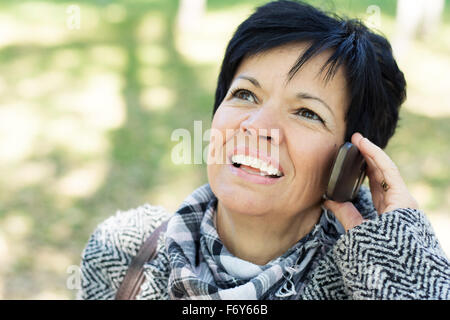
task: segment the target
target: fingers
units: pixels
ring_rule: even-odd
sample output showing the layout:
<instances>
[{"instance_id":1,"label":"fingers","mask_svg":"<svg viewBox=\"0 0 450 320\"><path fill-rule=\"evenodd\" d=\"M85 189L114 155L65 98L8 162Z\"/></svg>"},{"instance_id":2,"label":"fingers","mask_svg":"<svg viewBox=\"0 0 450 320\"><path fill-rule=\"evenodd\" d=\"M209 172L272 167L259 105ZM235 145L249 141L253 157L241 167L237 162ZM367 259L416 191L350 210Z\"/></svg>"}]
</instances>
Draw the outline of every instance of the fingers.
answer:
<instances>
[{"instance_id":1,"label":"fingers","mask_svg":"<svg viewBox=\"0 0 450 320\"><path fill-rule=\"evenodd\" d=\"M417 202L408 191L407 187L402 178L400 172L397 167L387 154L380 148L359 133L355 133L352 137L352 143L356 145L365 159L367 164L367 175L369 179L370 188L374 205L379 213L387 212L397 208L405 207L414 208L418 208ZM383 181L387 183L388 189L384 189Z\"/></svg>"},{"instance_id":2,"label":"fingers","mask_svg":"<svg viewBox=\"0 0 450 320\"><path fill-rule=\"evenodd\" d=\"M352 137L352 143L357 146L367 163L367 168L366 172L369 179L370 188L373 202L378 213L380 214L394 210L398 208L418 208L417 203L408 191L397 167L387 154L380 148L359 133L355 133ZM359 225L365 221L354 205L350 202L339 203L331 200L328 200L323 203L326 208L333 212L337 219L347 231ZM389 186L386 190L383 181Z\"/></svg>"},{"instance_id":3,"label":"fingers","mask_svg":"<svg viewBox=\"0 0 450 320\"><path fill-rule=\"evenodd\" d=\"M354 206L351 202L344 202L342 203L329 200L324 201L324 206L331 211L332 211L338 220L342 225L346 231L351 229L365 221L359 212Z\"/></svg>"},{"instance_id":4,"label":"fingers","mask_svg":"<svg viewBox=\"0 0 450 320\"><path fill-rule=\"evenodd\" d=\"M403 186L404 182L397 167L387 154L379 147L366 138L365 138L359 133L355 133L352 137L352 143L356 145L365 158L368 165L368 176L372 175L375 179L377 183L381 183L384 179L389 186Z\"/></svg>"}]
</instances>

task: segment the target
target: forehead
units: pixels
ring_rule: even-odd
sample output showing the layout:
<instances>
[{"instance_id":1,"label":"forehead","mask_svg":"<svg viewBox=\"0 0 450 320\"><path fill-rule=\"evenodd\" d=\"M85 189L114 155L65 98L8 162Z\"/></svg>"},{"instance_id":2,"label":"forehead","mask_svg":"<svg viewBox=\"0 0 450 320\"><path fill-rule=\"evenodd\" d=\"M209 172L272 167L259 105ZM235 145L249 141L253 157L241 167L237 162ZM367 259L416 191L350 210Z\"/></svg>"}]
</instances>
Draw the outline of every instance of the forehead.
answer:
<instances>
[{"instance_id":1,"label":"forehead","mask_svg":"<svg viewBox=\"0 0 450 320\"><path fill-rule=\"evenodd\" d=\"M234 75L234 79L243 74L250 75L264 82L275 82L280 85L287 86L313 88L320 91L327 91L331 90L345 95L347 90L347 84L343 66L339 67L335 75L328 80L325 80L325 76L328 69L328 65L321 73L321 69L326 65L327 61L334 52L330 49L326 50L312 57L296 72L294 76L290 80L289 73L298 60L311 45L307 42L289 44L267 50L257 54L244 58Z\"/></svg>"}]
</instances>

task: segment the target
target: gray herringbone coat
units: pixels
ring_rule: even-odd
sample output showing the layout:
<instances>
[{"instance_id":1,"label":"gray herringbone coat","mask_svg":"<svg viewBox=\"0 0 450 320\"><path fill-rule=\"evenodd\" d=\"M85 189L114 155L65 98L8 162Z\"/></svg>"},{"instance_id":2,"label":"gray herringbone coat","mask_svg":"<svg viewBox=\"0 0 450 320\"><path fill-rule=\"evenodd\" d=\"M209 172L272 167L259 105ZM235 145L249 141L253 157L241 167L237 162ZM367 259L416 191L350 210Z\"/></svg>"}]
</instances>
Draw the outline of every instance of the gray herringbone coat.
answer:
<instances>
[{"instance_id":1,"label":"gray herringbone coat","mask_svg":"<svg viewBox=\"0 0 450 320\"><path fill-rule=\"evenodd\" d=\"M378 215L372 204L370 192L367 188L363 187L354 203L357 208L368 221L354 228L340 237L334 246L308 274L307 283L300 294L300 299L450 299L450 262L443 252L428 220L421 211L405 208ZM131 259L135 256L141 245L154 229L171 215L164 208L147 204L135 209L118 213L100 224L90 238L82 255L82 288L77 296L82 299L113 299L118 288L124 277ZM155 259L144 266L145 280L137 299L168 299L167 287L170 268L164 244L164 234L159 238L158 253Z\"/></svg>"}]
</instances>

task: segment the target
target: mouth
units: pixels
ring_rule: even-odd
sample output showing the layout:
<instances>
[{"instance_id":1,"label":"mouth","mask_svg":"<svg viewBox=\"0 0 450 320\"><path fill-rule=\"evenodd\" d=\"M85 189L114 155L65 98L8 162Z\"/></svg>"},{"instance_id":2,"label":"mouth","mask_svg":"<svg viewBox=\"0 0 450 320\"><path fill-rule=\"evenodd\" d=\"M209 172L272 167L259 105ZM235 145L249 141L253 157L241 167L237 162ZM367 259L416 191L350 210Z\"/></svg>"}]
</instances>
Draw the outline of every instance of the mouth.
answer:
<instances>
[{"instance_id":1,"label":"mouth","mask_svg":"<svg viewBox=\"0 0 450 320\"><path fill-rule=\"evenodd\" d=\"M241 170L250 175L253 175L271 179L278 179L284 176L283 172L276 167L258 158L246 155L238 154L240 155L233 155L230 157L230 161L233 167Z\"/></svg>"},{"instance_id":2,"label":"mouth","mask_svg":"<svg viewBox=\"0 0 450 320\"><path fill-rule=\"evenodd\" d=\"M237 163L232 163L232 164L235 168L239 168L249 174L258 175L264 177L276 179L283 177L275 174L269 174L265 173L258 169L254 168L253 167Z\"/></svg>"}]
</instances>

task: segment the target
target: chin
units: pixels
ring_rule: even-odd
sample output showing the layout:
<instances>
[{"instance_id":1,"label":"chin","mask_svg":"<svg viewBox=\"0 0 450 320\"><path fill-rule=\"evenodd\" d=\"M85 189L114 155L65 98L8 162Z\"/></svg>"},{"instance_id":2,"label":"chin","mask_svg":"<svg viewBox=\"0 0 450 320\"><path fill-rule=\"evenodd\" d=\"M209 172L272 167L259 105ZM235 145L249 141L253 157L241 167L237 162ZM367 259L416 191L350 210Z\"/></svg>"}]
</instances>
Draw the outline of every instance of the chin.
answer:
<instances>
[{"instance_id":1,"label":"chin","mask_svg":"<svg viewBox=\"0 0 450 320\"><path fill-rule=\"evenodd\" d=\"M218 199L221 205L234 212L238 212L242 214L253 216L264 215L265 211L270 210L270 206L273 202L272 198L267 195L260 192L241 185L233 184L221 184L215 185L210 183L211 189Z\"/></svg>"}]
</instances>

